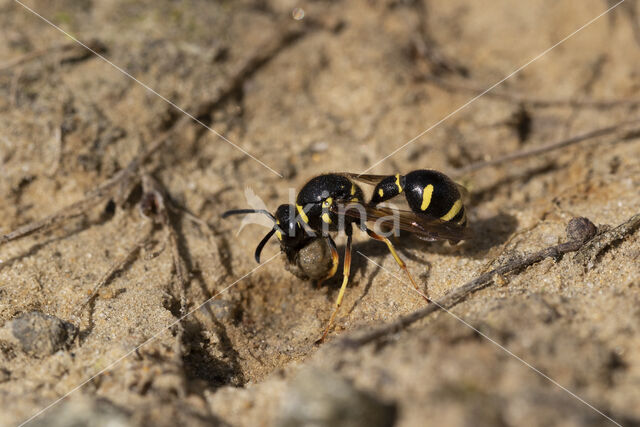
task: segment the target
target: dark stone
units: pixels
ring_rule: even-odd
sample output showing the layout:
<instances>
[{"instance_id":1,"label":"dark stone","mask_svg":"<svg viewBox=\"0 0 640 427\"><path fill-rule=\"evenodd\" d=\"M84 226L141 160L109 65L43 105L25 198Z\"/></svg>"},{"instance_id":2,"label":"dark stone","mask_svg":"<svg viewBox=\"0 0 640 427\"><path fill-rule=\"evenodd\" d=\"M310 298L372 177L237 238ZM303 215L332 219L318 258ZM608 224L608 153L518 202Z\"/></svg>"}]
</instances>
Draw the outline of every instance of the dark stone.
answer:
<instances>
[{"instance_id":1,"label":"dark stone","mask_svg":"<svg viewBox=\"0 0 640 427\"><path fill-rule=\"evenodd\" d=\"M30 355L39 357L46 356L67 348L71 345L77 334L77 328L72 324L55 317L39 312L29 312L22 315L15 319L11 323L11 331L14 337L18 342L22 350Z\"/></svg>"}]
</instances>

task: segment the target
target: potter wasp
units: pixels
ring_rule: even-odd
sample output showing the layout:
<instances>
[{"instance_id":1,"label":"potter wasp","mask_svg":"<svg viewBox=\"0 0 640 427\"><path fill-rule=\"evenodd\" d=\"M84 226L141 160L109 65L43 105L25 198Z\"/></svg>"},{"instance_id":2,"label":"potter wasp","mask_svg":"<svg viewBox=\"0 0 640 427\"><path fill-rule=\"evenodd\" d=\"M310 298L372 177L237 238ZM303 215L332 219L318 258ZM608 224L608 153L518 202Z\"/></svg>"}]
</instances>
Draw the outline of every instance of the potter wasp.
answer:
<instances>
[{"instance_id":1,"label":"potter wasp","mask_svg":"<svg viewBox=\"0 0 640 427\"><path fill-rule=\"evenodd\" d=\"M347 237L344 256L343 281L331 316L319 342L323 341L331 329L345 292L350 272L353 228L358 228L371 238L384 242L396 261L416 290L420 289L387 236L392 233L399 235L402 230L427 241L448 240L455 243L470 237L463 200L464 189L442 173L434 170L417 170L404 175L361 175L349 173L333 173L316 176L306 183L297 194L295 205L287 204L280 205L274 215L265 210L245 209L228 210L223 216L257 213L267 215L275 225L259 243L255 252L256 261L260 263L260 253L269 239L275 234L280 242L281 252L285 254L289 264L288 269L301 278L323 281L335 275L339 262L339 255L331 233L343 231ZM403 196L408 209L396 209L382 205L386 202ZM358 183L373 185L374 189L370 201L366 202L364 194Z\"/></svg>"}]
</instances>

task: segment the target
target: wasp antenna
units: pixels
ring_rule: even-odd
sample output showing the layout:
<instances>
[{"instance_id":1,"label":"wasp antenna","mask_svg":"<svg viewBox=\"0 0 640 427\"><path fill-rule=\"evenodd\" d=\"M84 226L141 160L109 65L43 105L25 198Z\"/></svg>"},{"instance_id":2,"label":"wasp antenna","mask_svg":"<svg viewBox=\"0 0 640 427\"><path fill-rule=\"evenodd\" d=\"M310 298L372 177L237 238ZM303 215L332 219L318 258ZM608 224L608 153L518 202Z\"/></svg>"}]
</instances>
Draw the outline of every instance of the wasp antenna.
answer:
<instances>
[{"instance_id":1,"label":"wasp antenna","mask_svg":"<svg viewBox=\"0 0 640 427\"><path fill-rule=\"evenodd\" d=\"M260 264L260 255L262 250L267 242L273 235L276 231L276 228L271 229L260 242L256 248L255 253L255 258L258 264Z\"/></svg>"},{"instance_id":2,"label":"wasp antenna","mask_svg":"<svg viewBox=\"0 0 640 427\"><path fill-rule=\"evenodd\" d=\"M267 216L275 223L276 221L275 217L269 212L265 210L261 209L236 209L232 210L228 210L222 214L222 218L226 218L233 215L252 214L264 214Z\"/></svg>"}]
</instances>

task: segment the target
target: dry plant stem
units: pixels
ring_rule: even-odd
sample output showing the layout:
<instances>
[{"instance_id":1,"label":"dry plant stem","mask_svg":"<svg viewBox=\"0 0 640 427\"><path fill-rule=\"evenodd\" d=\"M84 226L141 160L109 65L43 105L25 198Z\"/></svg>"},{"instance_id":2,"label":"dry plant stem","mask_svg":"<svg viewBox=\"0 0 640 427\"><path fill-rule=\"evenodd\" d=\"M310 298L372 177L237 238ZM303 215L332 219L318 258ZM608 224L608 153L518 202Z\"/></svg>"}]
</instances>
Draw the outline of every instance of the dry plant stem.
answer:
<instances>
[{"instance_id":1,"label":"dry plant stem","mask_svg":"<svg viewBox=\"0 0 640 427\"><path fill-rule=\"evenodd\" d=\"M207 237L209 244L215 248L215 237L214 233L208 223L195 215L185 208L184 207L175 205L175 203L170 203L165 206L174 214L178 214L183 215L187 219L200 228L200 229Z\"/></svg>"},{"instance_id":2,"label":"dry plant stem","mask_svg":"<svg viewBox=\"0 0 640 427\"><path fill-rule=\"evenodd\" d=\"M171 224L166 225L166 230L170 246L173 264L179 283L180 301L181 305L180 312L181 317L186 314L186 307L187 303L186 298L186 288L188 284L188 274L183 260L179 252L177 232Z\"/></svg>"},{"instance_id":3,"label":"dry plant stem","mask_svg":"<svg viewBox=\"0 0 640 427\"><path fill-rule=\"evenodd\" d=\"M640 226L640 214L636 214L628 220L614 228L601 233L582 247L574 257L575 261L583 264L589 269L593 268L597 257L610 247L610 246L636 231Z\"/></svg>"},{"instance_id":4,"label":"dry plant stem","mask_svg":"<svg viewBox=\"0 0 640 427\"><path fill-rule=\"evenodd\" d=\"M103 198L103 194L92 193L84 199L78 202L72 204L41 220L35 221L25 225L7 234L0 236L0 245L13 240L28 236L36 232L48 229L67 220L84 214L89 206L94 205Z\"/></svg>"},{"instance_id":5,"label":"dry plant stem","mask_svg":"<svg viewBox=\"0 0 640 427\"><path fill-rule=\"evenodd\" d=\"M74 57L85 57L87 52L75 42L70 42L32 51L12 60L6 61L0 65L0 72L6 71L14 67L19 66L36 59L53 53L70 51ZM98 40L91 40L86 43L87 45L94 50L99 52L105 50L104 44Z\"/></svg>"},{"instance_id":6,"label":"dry plant stem","mask_svg":"<svg viewBox=\"0 0 640 427\"><path fill-rule=\"evenodd\" d=\"M515 95L504 91L494 90L484 94L484 96L504 101L527 105L540 108L561 107L581 108L604 109L615 107L634 107L640 105L640 99L622 99L602 100L552 99L530 98L520 95ZM459 83L452 83L436 76L423 74L418 77L428 82L432 83L446 91L453 92L469 92L477 95L485 92L486 88L481 88Z\"/></svg>"},{"instance_id":7,"label":"dry plant stem","mask_svg":"<svg viewBox=\"0 0 640 427\"><path fill-rule=\"evenodd\" d=\"M598 129L560 141L531 149L517 151L495 159L474 163L468 166L453 172L451 176L455 178L471 173L484 168L510 162L512 161L535 156L579 143L584 141L618 132L625 126L631 124L638 123L638 120L632 120L623 122L607 127Z\"/></svg>"},{"instance_id":8,"label":"dry plant stem","mask_svg":"<svg viewBox=\"0 0 640 427\"><path fill-rule=\"evenodd\" d=\"M637 214L613 230L602 233L593 239L596 232L595 226L586 218L575 218L570 221L567 227L567 233L570 240L564 243L550 247L523 257L516 257L506 262L506 264L481 275L467 283L455 289L436 301L399 319L392 323L359 336L344 338L337 344L350 348L357 348L400 331L406 328L417 321L441 309L448 309L462 301L469 295L490 285L496 276L500 277L507 274L516 272L550 257L558 258L567 253L577 251L584 247L588 253L592 253L589 248L598 248L598 253L608 245L627 236L640 226L640 214Z\"/></svg>"},{"instance_id":9,"label":"dry plant stem","mask_svg":"<svg viewBox=\"0 0 640 427\"><path fill-rule=\"evenodd\" d=\"M186 270L184 262L179 252L177 234L174 228L170 223L165 209L163 219L167 221L165 226L171 250L172 259L178 280L180 304L180 311L179 318L181 319L185 317L187 313L187 305L186 290L188 283L188 274ZM179 322L175 327L175 336L173 358L175 364L183 370L184 340L184 326L183 322ZM179 391L182 397L186 396L186 385L183 378L183 383Z\"/></svg>"},{"instance_id":10,"label":"dry plant stem","mask_svg":"<svg viewBox=\"0 0 640 427\"><path fill-rule=\"evenodd\" d=\"M178 239L177 233L169 217L166 200L165 192L159 182L154 179L151 175L145 174L142 177L143 199L141 202L141 208L143 215L151 217L162 226L167 234L167 240L169 244L176 274L179 280L181 307L181 317L186 313L186 297L185 290L188 283L188 274L183 260L179 252Z\"/></svg>"},{"instance_id":11,"label":"dry plant stem","mask_svg":"<svg viewBox=\"0 0 640 427\"><path fill-rule=\"evenodd\" d=\"M167 199L165 190L158 181L148 174L142 174L142 183L143 195L140 205L141 213L145 216L150 218L161 225L165 230L166 234L166 238L169 243L174 268L179 281L178 285L178 289L180 301L180 312L179 317L184 318L187 313L187 305L186 290L188 283L188 273L183 259L179 251L178 236L169 216ZM182 356L184 353L183 343L184 327L180 321L175 327L174 361L178 366L182 367L183 363ZM180 393L185 394L186 387L182 387Z\"/></svg>"},{"instance_id":12,"label":"dry plant stem","mask_svg":"<svg viewBox=\"0 0 640 427\"><path fill-rule=\"evenodd\" d=\"M171 130L164 133L151 144L144 152L129 163L127 167L119 171L112 177L104 182L94 189L90 191L84 199L65 207L53 214L41 220L38 220L25 225L7 234L0 236L0 245L15 240L25 237L37 232L46 230L56 226L72 218L85 214L87 210L94 206L101 201L113 196L120 188L127 187L131 180L136 177L140 166L166 142L172 132Z\"/></svg>"},{"instance_id":13,"label":"dry plant stem","mask_svg":"<svg viewBox=\"0 0 640 427\"><path fill-rule=\"evenodd\" d=\"M496 259L500 259L505 252L507 248L511 243L514 239L524 234L529 232L541 224L541 221L540 221L532 225L523 229L513 233L502 245L496 257L485 264L481 270L483 272L487 272L496 260Z\"/></svg>"},{"instance_id":14,"label":"dry plant stem","mask_svg":"<svg viewBox=\"0 0 640 427\"><path fill-rule=\"evenodd\" d=\"M91 207L102 200L115 195L122 199L125 192L125 188L130 186L131 180L138 177L140 166L146 162L149 157L161 148L171 134L175 132L191 119L186 116L181 116L171 128L155 139L145 151L129 163L129 165L88 193L85 199L68 206L43 219L32 222L4 235L0 235L0 245L53 227L71 218L82 215ZM193 108L196 117L208 114L215 109L231 95L241 89L245 81L286 47L297 40L306 33L304 30L290 29L260 49L243 64L226 82L219 90L213 98Z\"/></svg>"},{"instance_id":15,"label":"dry plant stem","mask_svg":"<svg viewBox=\"0 0 640 427\"><path fill-rule=\"evenodd\" d=\"M228 97L242 89L245 82L255 74L260 69L279 54L283 49L301 38L306 33L305 29L291 28L282 33L279 37L268 42L259 49L233 73L212 99L201 104L192 110L197 118L207 115L225 101Z\"/></svg>"}]
</instances>

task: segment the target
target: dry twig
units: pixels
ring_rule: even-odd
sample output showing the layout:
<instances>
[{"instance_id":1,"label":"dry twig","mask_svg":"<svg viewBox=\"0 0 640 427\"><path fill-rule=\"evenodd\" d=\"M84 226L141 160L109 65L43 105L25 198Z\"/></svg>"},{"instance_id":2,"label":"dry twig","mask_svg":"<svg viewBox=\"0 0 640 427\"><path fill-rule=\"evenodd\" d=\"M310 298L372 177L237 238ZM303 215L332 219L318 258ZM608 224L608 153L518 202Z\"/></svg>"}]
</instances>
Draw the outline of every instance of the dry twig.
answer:
<instances>
[{"instance_id":1,"label":"dry twig","mask_svg":"<svg viewBox=\"0 0 640 427\"><path fill-rule=\"evenodd\" d=\"M122 202L127 197L127 191L131 186L131 182L137 178L139 167L166 142L173 130L169 130L156 139L145 151L133 160L123 169L88 193L85 198L61 209L53 214L42 219L24 225L11 232L4 235L0 235L0 245L15 240L28 236L32 234L52 228L72 218L86 214L87 210L99 203L111 197L116 198L118 202ZM173 129L180 128L177 124Z\"/></svg>"},{"instance_id":2,"label":"dry twig","mask_svg":"<svg viewBox=\"0 0 640 427\"><path fill-rule=\"evenodd\" d=\"M143 215L153 220L161 225L164 229L166 233L166 238L169 243L170 249L175 271L179 282L179 286L181 309L180 316L186 315L186 287L188 284L188 273L183 259L180 254L178 243L178 235L176 230L170 219L168 211L168 201L166 197L166 193L158 181L154 179L151 175L143 174L142 179L143 196L140 205L140 209Z\"/></svg>"},{"instance_id":3,"label":"dry twig","mask_svg":"<svg viewBox=\"0 0 640 427\"><path fill-rule=\"evenodd\" d=\"M450 175L455 178L468 174L487 167L494 166L512 161L543 154L562 148L595 138L620 132L628 125L639 123L640 120L631 120L618 123L614 125L594 130L566 139L539 147L530 149L517 151L491 160L478 162L452 172ZM639 131L626 131L625 134L634 135Z\"/></svg>"},{"instance_id":4,"label":"dry twig","mask_svg":"<svg viewBox=\"0 0 640 427\"><path fill-rule=\"evenodd\" d=\"M588 269L593 268L596 260L600 255L614 244L618 242L634 232L640 227L640 214L636 214L626 221L615 228L604 231L600 233L593 239L581 248L575 256L574 260L582 264Z\"/></svg>"},{"instance_id":5,"label":"dry twig","mask_svg":"<svg viewBox=\"0 0 640 427\"><path fill-rule=\"evenodd\" d=\"M471 294L490 285L494 278L520 271L529 266L548 258L558 258L567 253L581 250L576 256L577 260L587 259L592 260L607 247L613 243L633 233L640 225L640 214L637 214L613 230L605 231L596 236L596 226L586 218L573 218L567 226L568 242L546 248L542 250L523 257L516 257L501 266L483 274L450 292L442 298L389 324L359 336L344 338L337 344L350 348L357 348L400 331L406 328L417 321L441 309L448 309L456 305Z\"/></svg>"},{"instance_id":6,"label":"dry twig","mask_svg":"<svg viewBox=\"0 0 640 427\"><path fill-rule=\"evenodd\" d=\"M449 92L466 92L478 95L482 93L487 97L518 104L522 104L540 108L560 107L602 109L607 109L615 107L636 107L640 105L640 99L611 99L607 100L553 99L531 98L521 95L517 95L504 91L494 90L484 93L487 89L462 83L453 83L437 76L425 74L421 74L418 78L433 84Z\"/></svg>"},{"instance_id":7,"label":"dry twig","mask_svg":"<svg viewBox=\"0 0 640 427\"><path fill-rule=\"evenodd\" d=\"M133 180L140 178L139 168L148 160L150 156L157 152L166 141L170 135L177 131L189 120L199 121L187 116L182 116L173 123L172 127L161 135L126 167L88 193L85 199L65 207L46 218L29 223L5 235L0 235L0 245L15 240L25 237L39 231L44 231L62 223L67 220L84 214L91 207L105 199L116 196L117 201L122 201L126 196ZM260 69L276 56L285 48L305 34L305 31L293 28L283 32L280 36L266 44L262 49L258 49L253 56L249 57L237 71L231 75L212 98L191 109L195 113L193 117L199 117L207 115L218 107L232 95L242 88L246 80L250 78Z\"/></svg>"},{"instance_id":8,"label":"dry twig","mask_svg":"<svg viewBox=\"0 0 640 427\"><path fill-rule=\"evenodd\" d=\"M29 62L53 53L66 53L66 55L60 59L60 62L67 62L81 60L88 58L90 54L87 50L80 46L75 42L69 42L62 44L56 45L41 49L35 50L13 59L0 64L0 72L6 71L12 68L23 65ZM106 46L99 40L93 39L87 42L87 45L93 50L100 53L106 52Z\"/></svg>"}]
</instances>

